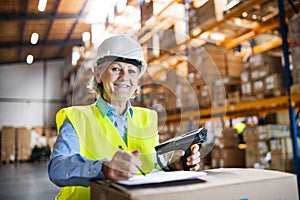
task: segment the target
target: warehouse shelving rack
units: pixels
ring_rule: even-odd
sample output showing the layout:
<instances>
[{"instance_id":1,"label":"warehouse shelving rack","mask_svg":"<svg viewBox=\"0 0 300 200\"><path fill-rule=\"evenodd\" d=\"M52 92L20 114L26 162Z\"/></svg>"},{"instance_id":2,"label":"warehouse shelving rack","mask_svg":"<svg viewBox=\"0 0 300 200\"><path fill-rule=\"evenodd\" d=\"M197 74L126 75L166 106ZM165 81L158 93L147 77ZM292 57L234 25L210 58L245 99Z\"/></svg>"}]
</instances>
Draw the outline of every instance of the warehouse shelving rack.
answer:
<instances>
[{"instance_id":1,"label":"warehouse shelving rack","mask_svg":"<svg viewBox=\"0 0 300 200\"><path fill-rule=\"evenodd\" d=\"M292 101L290 90L291 84L291 80L289 56L288 50L289 50L288 44L287 33L287 25L285 21L285 13L284 4L283 0L278 0L278 5L280 17L281 30L283 55L284 55L284 63L286 79L286 85L288 96L287 95L290 124L290 136L292 140L293 150L293 157L294 169L296 176L297 174L298 188L298 193L300 193L300 182L299 153L299 146L297 138L300 137L300 135L297 130L297 125L296 121L299 116L299 110L297 116L295 113L295 109L294 105ZM288 2L292 5L293 9L294 7L291 1Z\"/></svg>"},{"instance_id":2,"label":"warehouse shelving rack","mask_svg":"<svg viewBox=\"0 0 300 200\"><path fill-rule=\"evenodd\" d=\"M225 46L229 49L243 42L251 39L257 36L257 35L265 33L271 30L280 28L281 34L281 38L263 45L253 47L252 52L254 54L262 53L275 48L282 46L286 79L287 94L284 96L275 97L271 98L252 101L242 102L238 104L229 104L225 105L226 117L231 118L246 116L261 115L266 113L270 113L278 111L289 111L290 127L290 135L292 140L293 150L293 160L295 173L297 176L299 194L300 192L300 176L298 144L298 140L299 134L297 130L297 119L300 115L300 94L291 95L290 90L291 82L289 64L288 45L286 25L286 21L284 1L282 0L277 0L279 11L279 20L265 26L260 26L248 32L254 31L254 34L249 34L245 33L244 37L240 37L241 39L231 42L227 40L227 43L218 44ZM213 29L223 24L227 20L240 15L245 11L252 7L261 4L267 0L251 0L244 2L243 5L224 16L224 19L211 24L202 29L197 35L187 36L186 41L173 47L169 52L176 52L185 50L187 46L192 40L197 38L202 34ZM210 108L193 111L192 108L189 112L177 114L169 114L166 119L166 123L170 123L177 122L184 119L190 119L201 114L201 120L212 119L212 109ZM155 33L155 31L147 31L147 27L144 27L137 33L142 35L143 31L147 33L141 37L139 42L142 44L151 38ZM176 1L173 1L169 4L157 16L156 21L153 22L153 27L154 25L165 21L159 16ZM169 53L164 51L159 57L148 60L149 63L159 60L166 60ZM224 107L214 108L213 114L217 116L219 111L222 115L224 111ZM291 7L289 10L296 11L298 10L293 4L292 0L287 0ZM240 56L245 56L242 52ZM164 72L159 71L160 75Z\"/></svg>"}]
</instances>

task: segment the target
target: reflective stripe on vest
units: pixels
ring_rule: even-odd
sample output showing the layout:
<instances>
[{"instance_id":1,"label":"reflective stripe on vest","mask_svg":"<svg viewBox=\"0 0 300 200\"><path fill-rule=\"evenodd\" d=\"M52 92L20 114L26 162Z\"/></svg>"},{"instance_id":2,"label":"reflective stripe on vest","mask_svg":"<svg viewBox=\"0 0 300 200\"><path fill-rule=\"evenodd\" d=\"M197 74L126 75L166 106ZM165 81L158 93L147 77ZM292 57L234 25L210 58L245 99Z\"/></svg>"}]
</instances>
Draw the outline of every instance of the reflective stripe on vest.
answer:
<instances>
[{"instance_id":1,"label":"reflective stripe on vest","mask_svg":"<svg viewBox=\"0 0 300 200\"><path fill-rule=\"evenodd\" d=\"M126 151L131 152L138 149L141 151L139 158L142 162L141 169L147 173L151 172L154 167L155 148L154 148L158 141L157 128L157 112L144 108L136 107L132 107L133 111L133 117L128 112L127 117L128 124L127 129L127 139L128 147L124 142L116 128L107 116L103 117L95 105L91 105L89 106L81 106L65 108L59 111L56 117L57 129L59 130L65 119L67 118L73 126L78 136L80 145L80 154L92 160L100 160L104 158L112 158L121 146ZM89 187L79 187L75 186L73 187L64 187L60 192L56 199L90 199Z\"/></svg>"}]
</instances>

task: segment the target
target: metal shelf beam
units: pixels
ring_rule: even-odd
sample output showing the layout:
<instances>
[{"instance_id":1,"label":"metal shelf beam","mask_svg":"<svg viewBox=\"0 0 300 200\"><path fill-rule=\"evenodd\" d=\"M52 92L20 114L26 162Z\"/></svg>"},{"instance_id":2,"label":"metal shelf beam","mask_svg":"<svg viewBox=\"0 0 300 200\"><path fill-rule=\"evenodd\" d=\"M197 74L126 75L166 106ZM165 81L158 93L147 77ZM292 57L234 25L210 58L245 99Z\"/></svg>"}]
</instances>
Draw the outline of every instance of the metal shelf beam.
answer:
<instances>
[{"instance_id":1,"label":"metal shelf beam","mask_svg":"<svg viewBox=\"0 0 300 200\"><path fill-rule=\"evenodd\" d=\"M289 66L290 66L289 57L288 47L287 30L287 25L285 19L285 13L284 4L283 0L278 0L278 4L280 19L280 24L282 40L282 47L284 58L284 63L286 78L286 86L288 94L288 106L290 122L290 135L292 140L293 152L294 169L296 176L297 174L298 186L298 191L300 194L300 177L299 158L299 149L297 137L298 137L296 119L295 114L295 110L292 103L290 91L291 81L291 76Z\"/></svg>"}]
</instances>

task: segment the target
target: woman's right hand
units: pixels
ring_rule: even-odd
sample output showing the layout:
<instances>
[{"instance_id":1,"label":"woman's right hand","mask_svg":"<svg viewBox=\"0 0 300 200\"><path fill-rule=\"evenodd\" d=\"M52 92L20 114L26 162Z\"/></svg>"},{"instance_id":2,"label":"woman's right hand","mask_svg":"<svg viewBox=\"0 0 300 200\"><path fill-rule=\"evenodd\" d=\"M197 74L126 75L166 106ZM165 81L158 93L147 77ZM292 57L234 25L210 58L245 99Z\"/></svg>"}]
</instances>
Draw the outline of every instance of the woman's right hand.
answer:
<instances>
[{"instance_id":1,"label":"woman's right hand","mask_svg":"<svg viewBox=\"0 0 300 200\"><path fill-rule=\"evenodd\" d=\"M102 171L105 177L112 180L126 180L132 177L139 172L138 168L136 167L141 165L141 161L138 158L140 152L141 151L137 150L131 153L121 150L120 150L113 156L112 160L108 161L103 161L102 167Z\"/></svg>"}]
</instances>

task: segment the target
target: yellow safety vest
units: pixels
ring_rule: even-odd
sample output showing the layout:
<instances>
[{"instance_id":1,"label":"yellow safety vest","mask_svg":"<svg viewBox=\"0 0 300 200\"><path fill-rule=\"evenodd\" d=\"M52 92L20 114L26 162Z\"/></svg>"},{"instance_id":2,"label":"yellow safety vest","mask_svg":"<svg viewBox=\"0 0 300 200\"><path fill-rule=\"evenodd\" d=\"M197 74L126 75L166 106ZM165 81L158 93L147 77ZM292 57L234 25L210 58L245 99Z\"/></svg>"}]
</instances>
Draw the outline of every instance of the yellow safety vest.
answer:
<instances>
[{"instance_id":1,"label":"yellow safety vest","mask_svg":"<svg viewBox=\"0 0 300 200\"><path fill-rule=\"evenodd\" d=\"M101 160L104 158L112 158L121 146L126 151L131 152L138 149L141 151L139 158L142 162L141 168L146 174L152 171L154 167L155 145L156 147L158 139L157 128L157 112L144 108L136 107L132 107L133 111L133 115L132 118L128 111L127 118L128 123L127 130L127 141L128 145L126 145L116 128L107 116L103 117L96 106L97 105L90 105L88 106L77 106L61 109L56 116L57 129L59 130L65 119L67 118L73 126L78 136L80 145L80 154L92 160ZM79 199L81 200L90 199L90 187L72 186L62 188L56 199L68 200L69 199Z\"/></svg>"}]
</instances>

